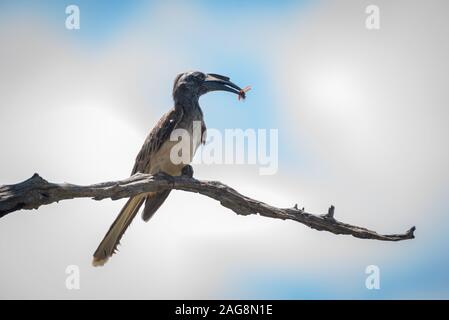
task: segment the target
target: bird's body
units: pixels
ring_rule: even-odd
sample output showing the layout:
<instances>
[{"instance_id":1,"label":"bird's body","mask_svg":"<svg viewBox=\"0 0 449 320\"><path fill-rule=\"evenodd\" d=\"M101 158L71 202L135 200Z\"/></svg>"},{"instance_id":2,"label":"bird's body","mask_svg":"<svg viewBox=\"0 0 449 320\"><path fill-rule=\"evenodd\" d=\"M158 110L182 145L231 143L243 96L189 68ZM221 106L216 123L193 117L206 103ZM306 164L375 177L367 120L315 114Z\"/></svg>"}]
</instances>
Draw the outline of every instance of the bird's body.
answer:
<instances>
[{"instance_id":1,"label":"bird's body","mask_svg":"<svg viewBox=\"0 0 449 320\"><path fill-rule=\"evenodd\" d=\"M183 168L190 163L198 147L204 140L204 135L206 128L203 118L203 113L198 103L199 96L210 91L219 90L229 91L240 94L240 88L230 82L228 78L216 75L211 76L198 72L179 74L175 81L173 95L175 102L175 106L163 115L146 139L137 157L131 175L138 172L152 174L163 172L173 176L181 175ZM156 192L138 195L130 198L122 209L97 249L94 254L93 266L104 265L116 250L122 236L144 202L145 206L142 215L143 220L148 221L169 195L170 189L160 192ZM188 149L182 149L178 155L184 161L174 161L172 151L179 141L170 138L177 129L188 134ZM182 152L188 151L187 157L182 157ZM224 85L231 86L233 91ZM222 83L223 88L218 87ZM197 130L199 124L200 130Z\"/></svg>"},{"instance_id":2,"label":"bird's body","mask_svg":"<svg viewBox=\"0 0 449 320\"><path fill-rule=\"evenodd\" d=\"M197 121L201 123L201 127L205 129L202 111L199 106L189 109L184 108L183 106L177 105L163 116L158 123L150 133L146 139L142 148L137 157L136 162L131 174L139 172L154 174L162 171L170 175L176 176L181 174L182 169L188 163L174 163L170 158L171 149L179 142L169 138L174 130L181 129L186 131L192 139L191 155L189 164L193 156L201 141L201 137L193 136L198 134L193 129L194 122Z\"/></svg>"}]
</instances>

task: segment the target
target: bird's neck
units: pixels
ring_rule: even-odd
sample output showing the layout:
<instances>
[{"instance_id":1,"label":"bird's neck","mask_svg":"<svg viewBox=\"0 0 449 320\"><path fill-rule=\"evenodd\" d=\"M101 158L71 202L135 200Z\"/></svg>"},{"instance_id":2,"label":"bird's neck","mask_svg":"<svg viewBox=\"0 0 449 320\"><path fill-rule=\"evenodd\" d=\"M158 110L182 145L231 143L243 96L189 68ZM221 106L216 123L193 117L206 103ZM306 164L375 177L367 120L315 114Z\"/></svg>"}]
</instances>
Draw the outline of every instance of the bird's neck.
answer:
<instances>
[{"instance_id":1,"label":"bird's neck","mask_svg":"<svg viewBox=\"0 0 449 320\"><path fill-rule=\"evenodd\" d=\"M200 105L199 104L198 97L183 97L183 99L179 99L175 100L175 108L177 108L182 109L185 113L197 111L201 111Z\"/></svg>"}]
</instances>

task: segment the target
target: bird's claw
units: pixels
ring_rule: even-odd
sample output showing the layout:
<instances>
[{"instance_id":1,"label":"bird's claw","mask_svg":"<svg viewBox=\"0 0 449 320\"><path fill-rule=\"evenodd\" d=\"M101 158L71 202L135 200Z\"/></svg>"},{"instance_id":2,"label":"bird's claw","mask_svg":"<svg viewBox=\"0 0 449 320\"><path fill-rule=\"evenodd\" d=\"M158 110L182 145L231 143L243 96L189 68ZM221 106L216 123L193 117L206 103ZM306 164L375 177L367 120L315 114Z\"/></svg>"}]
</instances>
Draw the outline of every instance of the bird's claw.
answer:
<instances>
[{"instance_id":1,"label":"bird's claw","mask_svg":"<svg viewBox=\"0 0 449 320\"><path fill-rule=\"evenodd\" d=\"M187 176L187 177L191 178L193 177L193 173L194 173L193 169L191 165L187 165L183 167L182 172L181 172L183 176Z\"/></svg>"}]
</instances>

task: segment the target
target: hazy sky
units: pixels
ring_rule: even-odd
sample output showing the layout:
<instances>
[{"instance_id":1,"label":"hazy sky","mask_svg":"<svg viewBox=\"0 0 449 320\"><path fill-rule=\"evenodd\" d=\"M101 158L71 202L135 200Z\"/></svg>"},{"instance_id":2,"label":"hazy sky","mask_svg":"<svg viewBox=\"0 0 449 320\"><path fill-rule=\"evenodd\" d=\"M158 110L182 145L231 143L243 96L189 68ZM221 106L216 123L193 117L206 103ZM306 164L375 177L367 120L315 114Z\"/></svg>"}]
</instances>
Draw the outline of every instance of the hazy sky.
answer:
<instances>
[{"instance_id":1,"label":"hazy sky","mask_svg":"<svg viewBox=\"0 0 449 320\"><path fill-rule=\"evenodd\" d=\"M284 208L298 203L313 212L324 213L330 204L336 205L336 219L370 228L383 233L399 233L416 224L416 240L397 243L383 243L315 231L294 222L238 216L206 197L175 191L148 224L137 218L124 236L119 251L104 268L91 268L90 257L125 201L72 200L10 215L0 220L0 298L449 298L449 286L446 225L449 183L448 119L449 84L447 1L271 1L213 3L208 1L132 1L2 1L0 5L0 165L0 184L13 183L29 178L36 171L49 181L85 184L127 177L144 138L164 111L172 107L171 88L175 74L190 69L229 75L235 83L254 87L244 104L227 93L216 93L200 98L207 126L221 130L236 128L279 129L279 173L260 177L257 166L233 165L195 165L197 178L221 180L247 195ZM65 6L78 3L81 11L81 30L65 30ZM381 290L365 289L365 267L377 264L381 273ZM372 3L380 8L380 30L367 30L365 8ZM78 265L80 272L80 290L68 290L65 284L68 265Z\"/></svg>"}]
</instances>

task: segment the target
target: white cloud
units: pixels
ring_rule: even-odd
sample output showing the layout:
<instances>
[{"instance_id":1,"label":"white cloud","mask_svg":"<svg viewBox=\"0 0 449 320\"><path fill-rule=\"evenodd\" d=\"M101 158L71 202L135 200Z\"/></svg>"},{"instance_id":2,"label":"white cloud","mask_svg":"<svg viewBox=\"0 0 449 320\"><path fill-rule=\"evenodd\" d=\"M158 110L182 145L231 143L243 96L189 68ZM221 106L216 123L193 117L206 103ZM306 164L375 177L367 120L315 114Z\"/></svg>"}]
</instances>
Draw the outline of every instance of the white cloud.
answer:
<instances>
[{"instance_id":1,"label":"white cloud","mask_svg":"<svg viewBox=\"0 0 449 320\"><path fill-rule=\"evenodd\" d=\"M309 168L298 168L297 172L318 171L311 179L321 190L322 195L333 194L336 201L350 212L364 212L374 220L389 219L392 225L408 216L421 222L420 214L441 197L443 188L447 187L449 153L446 141L449 131L447 124L449 117L447 106L449 96L445 86L448 80L448 64L446 58L449 48L443 39L448 29L444 14L445 3L441 1L432 6L416 1L376 2L381 11L381 27L378 32L365 29L365 8L369 2L349 1L343 5L339 3L328 3L305 18L297 18L298 23L287 31L277 46L282 48L274 60L278 65L280 83L283 100L280 106L287 122L297 135L301 137L307 149L297 151L313 155L314 161Z\"/></svg>"},{"instance_id":2,"label":"white cloud","mask_svg":"<svg viewBox=\"0 0 449 320\"><path fill-rule=\"evenodd\" d=\"M320 7L308 16L301 16L298 23L286 21L283 35L254 28L239 29L242 24L220 31L228 35L241 30L243 36L237 42L273 58L266 68L277 74L278 95L283 98L276 107L291 120L289 129L304 138L308 149L296 151L311 154L315 163L306 167L280 166L280 175L260 177L256 168L198 166L195 171L198 178L222 180L247 195L283 207L298 203L313 212L325 212L331 203L337 206L336 217L348 223L357 223L384 232L401 232L414 223L425 224L421 213L437 195L447 175L448 150L442 146L447 133L447 93L443 91L448 69L444 59L447 48L430 19L444 15L444 11L412 5L405 15L398 4L381 3L382 25L378 34L364 30L363 4ZM0 297L81 298L192 298L218 297L239 277L254 270L316 274L333 270L341 272L340 283L351 277L347 274L368 264L399 260L398 256L422 248L423 242L386 243L367 241L311 230L296 223L253 217L236 216L211 199L175 191L148 225L136 220L123 239L120 253L103 269L90 268L91 254L124 202L75 200L41 208L37 214L16 213L0 222L0 250L2 254ZM4 49L0 53L0 135L13 138L0 140L2 168L1 182L13 182L26 178L36 170L49 180L85 183L120 178L129 173L135 156L147 132L165 108L170 106L170 88L173 75L188 66L190 60L180 50L187 40L174 45L170 37L157 46L141 41L147 33L155 37L158 33L147 20L130 26L106 49L94 54L86 54L71 46L62 35L47 29L40 22L32 28L5 22L0 28L0 41ZM160 21L183 21L182 35L189 35L189 27L198 28L197 22L212 26L214 22L198 10L192 20L182 20L195 11L170 11L161 6L152 23L161 25ZM75 263L81 267L81 291L69 293L65 288L65 267ZM421 21L424 29L410 29L409 19ZM163 33L175 37L177 30L174 25ZM430 229L425 226L424 240L432 239ZM425 38L433 30L433 40ZM288 148L298 148L293 142Z\"/></svg>"}]
</instances>

